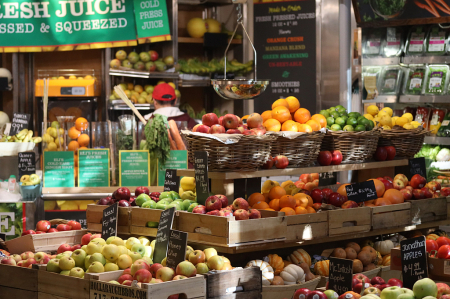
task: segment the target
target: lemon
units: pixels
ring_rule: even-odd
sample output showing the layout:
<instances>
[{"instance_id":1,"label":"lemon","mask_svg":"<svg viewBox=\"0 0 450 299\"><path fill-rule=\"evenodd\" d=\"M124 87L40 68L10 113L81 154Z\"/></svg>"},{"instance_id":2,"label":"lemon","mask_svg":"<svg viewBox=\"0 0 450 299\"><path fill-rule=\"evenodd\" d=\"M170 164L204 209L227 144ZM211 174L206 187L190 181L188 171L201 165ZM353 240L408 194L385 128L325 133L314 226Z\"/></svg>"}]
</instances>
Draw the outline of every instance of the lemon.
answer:
<instances>
[{"instance_id":1,"label":"lemon","mask_svg":"<svg viewBox=\"0 0 450 299\"><path fill-rule=\"evenodd\" d=\"M196 182L194 177L183 177L180 182L180 184L181 188L185 191L189 191L194 190L196 186Z\"/></svg>"},{"instance_id":2,"label":"lemon","mask_svg":"<svg viewBox=\"0 0 450 299\"><path fill-rule=\"evenodd\" d=\"M396 120L400 117L397 116L395 116L391 118L392 120L392 127L396 125Z\"/></svg>"},{"instance_id":3,"label":"lemon","mask_svg":"<svg viewBox=\"0 0 450 299\"><path fill-rule=\"evenodd\" d=\"M413 128L417 128L422 125L420 123L416 121L412 121L411 124L415 127Z\"/></svg>"},{"instance_id":4,"label":"lemon","mask_svg":"<svg viewBox=\"0 0 450 299\"><path fill-rule=\"evenodd\" d=\"M414 129L414 126L410 123L408 123L403 126L404 129L409 129L407 130L411 129Z\"/></svg>"},{"instance_id":5,"label":"lemon","mask_svg":"<svg viewBox=\"0 0 450 299\"><path fill-rule=\"evenodd\" d=\"M375 118L370 114L364 114L364 117L367 119L372 120Z\"/></svg>"},{"instance_id":6,"label":"lemon","mask_svg":"<svg viewBox=\"0 0 450 299\"><path fill-rule=\"evenodd\" d=\"M386 115L381 116L380 120L380 124L383 126L390 126L392 123L391 117L389 115L385 114Z\"/></svg>"},{"instance_id":7,"label":"lemon","mask_svg":"<svg viewBox=\"0 0 450 299\"><path fill-rule=\"evenodd\" d=\"M373 116L377 115L379 111L379 108L375 105L371 105L367 107L367 113L372 115Z\"/></svg>"},{"instance_id":8,"label":"lemon","mask_svg":"<svg viewBox=\"0 0 450 299\"><path fill-rule=\"evenodd\" d=\"M390 107L386 107L381 110L381 111L385 112L391 116L392 118L393 112L393 111Z\"/></svg>"},{"instance_id":9,"label":"lemon","mask_svg":"<svg viewBox=\"0 0 450 299\"><path fill-rule=\"evenodd\" d=\"M408 119L408 123L409 122L413 121L413 115L410 113L406 113L402 115L402 117L406 117Z\"/></svg>"},{"instance_id":10,"label":"lemon","mask_svg":"<svg viewBox=\"0 0 450 299\"><path fill-rule=\"evenodd\" d=\"M378 123L374 120L372 120L375 127L377 124Z\"/></svg>"},{"instance_id":11,"label":"lemon","mask_svg":"<svg viewBox=\"0 0 450 299\"><path fill-rule=\"evenodd\" d=\"M377 116L375 116L373 120L373 121L378 122L380 121L380 118Z\"/></svg>"},{"instance_id":12,"label":"lemon","mask_svg":"<svg viewBox=\"0 0 450 299\"><path fill-rule=\"evenodd\" d=\"M51 127L49 131L48 129L48 134L54 138L58 137L57 136L57 132L56 128Z\"/></svg>"},{"instance_id":13,"label":"lemon","mask_svg":"<svg viewBox=\"0 0 450 299\"><path fill-rule=\"evenodd\" d=\"M377 116L381 119L382 116L385 115L389 116L389 114L388 113L384 111L380 111Z\"/></svg>"},{"instance_id":14,"label":"lemon","mask_svg":"<svg viewBox=\"0 0 450 299\"><path fill-rule=\"evenodd\" d=\"M45 133L43 137L43 141L46 143L49 143L54 141L53 137L49 136L51 135L47 133Z\"/></svg>"},{"instance_id":15,"label":"lemon","mask_svg":"<svg viewBox=\"0 0 450 299\"><path fill-rule=\"evenodd\" d=\"M404 127L403 126L406 124L410 122L406 117L403 116L396 119L396 125Z\"/></svg>"},{"instance_id":16,"label":"lemon","mask_svg":"<svg viewBox=\"0 0 450 299\"><path fill-rule=\"evenodd\" d=\"M47 147L48 151L55 151L57 150L57 146L56 143L52 142L51 142L49 143L48 143Z\"/></svg>"},{"instance_id":17,"label":"lemon","mask_svg":"<svg viewBox=\"0 0 450 299\"><path fill-rule=\"evenodd\" d=\"M385 130L391 130L391 127L387 125L385 125L381 127Z\"/></svg>"}]
</instances>

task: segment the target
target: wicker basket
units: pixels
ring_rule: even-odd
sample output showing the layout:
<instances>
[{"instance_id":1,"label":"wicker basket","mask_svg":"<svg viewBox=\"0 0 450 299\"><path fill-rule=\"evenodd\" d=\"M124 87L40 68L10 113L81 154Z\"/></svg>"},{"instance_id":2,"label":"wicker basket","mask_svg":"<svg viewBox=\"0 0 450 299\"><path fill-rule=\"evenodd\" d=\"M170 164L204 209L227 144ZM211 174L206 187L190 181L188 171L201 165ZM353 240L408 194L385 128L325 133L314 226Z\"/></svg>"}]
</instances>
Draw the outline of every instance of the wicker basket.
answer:
<instances>
[{"instance_id":1,"label":"wicker basket","mask_svg":"<svg viewBox=\"0 0 450 299\"><path fill-rule=\"evenodd\" d=\"M210 134L194 133L183 131L182 134L188 144L188 154L189 162L194 163L194 151L207 151L208 155L208 169L211 171L254 171L265 163L270 156L271 150L271 143L277 137L270 135L257 136L249 135L238 135L239 140L232 143L225 143L215 139L216 136ZM229 135L229 138L234 138Z\"/></svg>"},{"instance_id":2,"label":"wicker basket","mask_svg":"<svg viewBox=\"0 0 450 299\"><path fill-rule=\"evenodd\" d=\"M421 127L409 130L403 129L381 130L381 136L379 140L379 146L394 146L396 149L396 156L398 157L413 158L415 154L419 152L423 144L425 136L429 135L430 131L425 130Z\"/></svg>"},{"instance_id":3,"label":"wicker basket","mask_svg":"<svg viewBox=\"0 0 450 299\"><path fill-rule=\"evenodd\" d=\"M380 134L378 128L371 131L356 132L340 131L328 131L323 140L321 150L326 150L328 151L337 150L341 151L343 158L342 162L351 162L364 161L372 158L376 150Z\"/></svg>"},{"instance_id":4,"label":"wicker basket","mask_svg":"<svg viewBox=\"0 0 450 299\"><path fill-rule=\"evenodd\" d=\"M291 138L287 136L282 136L286 134L282 133L283 132L270 134L277 137L272 143L271 150L271 155L274 157L278 155L283 155L287 157L289 161L289 165L300 167L309 166L315 162L319 154L322 141L325 135L325 132L316 131L318 132L306 133L293 133L295 137Z\"/></svg>"}]
</instances>

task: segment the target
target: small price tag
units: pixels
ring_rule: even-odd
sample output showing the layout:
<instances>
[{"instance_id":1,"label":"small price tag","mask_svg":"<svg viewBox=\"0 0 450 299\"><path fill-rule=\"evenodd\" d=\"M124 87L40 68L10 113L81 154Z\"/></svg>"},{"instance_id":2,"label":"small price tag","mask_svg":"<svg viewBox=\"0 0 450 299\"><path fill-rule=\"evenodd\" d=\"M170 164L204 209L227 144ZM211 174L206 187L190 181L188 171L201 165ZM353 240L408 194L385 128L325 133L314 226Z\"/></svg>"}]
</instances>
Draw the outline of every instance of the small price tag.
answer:
<instances>
[{"instance_id":1,"label":"small price tag","mask_svg":"<svg viewBox=\"0 0 450 299\"><path fill-rule=\"evenodd\" d=\"M319 176L319 186L326 186L335 185L337 182L337 173L335 172L326 172L324 173L320 173Z\"/></svg>"},{"instance_id":2,"label":"small price tag","mask_svg":"<svg viewBox=\"0 0 450 299\"><path fill-rule=\"evenodd\" d=\"M160 263L166 257L169 240L170 234L172 227L175 212L175 208L169 208L171 209L163 210L161 214L156 237L156 241L153 261L156 263Z\"/></svg>"},{"instance_id":3,"label":"small price tag","mask_svg":"<svg viewBox=\"0 0 450 299\"><path fill-rule=\"evenodd\" d=\"M166 263L167 267L174 269L176 268L178 264L185 260L187 244L188 233L175 230L170 230L170 234L168 246L167 251L167 259Z\"/></svg>"},{"instance_id":4,"label":"small price tag","mask_svg":"<svg viewBox=\"0 0 450 299\"><path fill-rule=\"evenodd\" d=\"M329 284L328 289L334 290L340 295L341 295L348 291L352 291L353 267L353 262L352 260L329 257Z\"/></svg>"},{"instance_id":5,"label":"small price tag","mask_svg":"<svg viewBox=\"0 0 450 299\"><path fill-rule=\"evenodd\" d=\"M15 135L24 129L28 129L29 124L31 116L32 115L28 114L14 113L14 115L12 121L11 127L9 135L11 136Z\"/></svg>"},{"instance_id":6,"label":"small price tag","mask_svg":"<svg viewBox=\"0 0 450 299\"><path fill-rule=\"evenodd\" d=\"M103 210L102 227L102 238L107 239L112 236L117 236L117 229L118 207L118 203L116 203L108 207Z\"/></svg>"},{"instance_id":7,"label":"small price tag","mask_svg":"<svg viewBox=\"0 0 450 299\"><path fill-rule=\"evenodd\" d=\"M194 151L194 165L196 185L197 198L197 202L202 205L205 205L206 200L209 196L209 188L208 165L208 155L206 151Z\"/></svg>"},{"instance_id":8,"label":"small price tag","mask_svg":"<svg viewBox=\"0 0 450 299\"><path fill-rule=\"evenodd\" d=\"M409 159L410 177L409 176L410 180L415 174L418 174L426 178L427 178L426 169L426 165L424 156L419 158L417 158Z\"/></svg>"},{"instance_id":9,"label":"small price tag","mask_svg":"<svg viewBox=\"0 0 450 299\"><path fill-rule=\"evenodd\" d=\"M426 241L424 236L414 238L405 240L400 242L401 256L402 269L403 279L403 286L406 288L412 289L415 282L421 279L429 277L428 276L427 255L426 250Z\"/></svg>"},{"instance_id":10,"label":"small price tag","mask_svg":"<svg viewBox=\"0 0 450 299\"><path fill-rule=\"evenodd\" d=\"M180 178L181 177L177 176L177 170L175 169L166 169L165 175L164 186L164 191L172 191L179 192Z\"/></svg>"},{"instance_id":11,"label":"small price tag","mask_svg":"<svg viewBox=\"0 0 450 299\"><path fill-rule=\"evenodd\" d=\"M35 174L36 170L35 157L35 153L33 152L21 152L19 153L18 154L18 165L19 179L24 175L28 175Z\"/></svg>"},{"instance_id":12,"label":"small price tag","mask_svg":"<svg viewBox=\"0 0 450 299\"><path fill-rule=\"evenodd\" d=\"M378 198L374 182L372 180L368 181L351 184L346 186L346 190L348 199L354 201L358 203L371 200L375 200Z\"/></svg>"}]
</instances>

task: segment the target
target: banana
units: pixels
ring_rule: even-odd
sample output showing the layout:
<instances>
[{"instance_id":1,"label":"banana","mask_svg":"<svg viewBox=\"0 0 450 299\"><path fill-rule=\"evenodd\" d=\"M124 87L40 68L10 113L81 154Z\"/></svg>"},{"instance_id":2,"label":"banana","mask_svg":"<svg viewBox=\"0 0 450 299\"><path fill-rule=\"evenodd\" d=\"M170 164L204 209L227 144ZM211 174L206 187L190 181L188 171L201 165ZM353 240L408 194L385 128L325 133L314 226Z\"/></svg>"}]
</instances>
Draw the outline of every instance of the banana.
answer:
<instances>
[{"instance_id":1,"label":"banana","mask_svg":"<svg viewBox=\"0 0 450 299\"><path fill-rule=\"evenodd\" d=\"M26 136L23 140L23 142L27 142L31 140L29 139L31 139L33 135L33 131L31 130L29 130L27 135Z\"/></svg>"},{"instance_id":2,"label":"banana","mask_svg":"<svg viewBox=\"0 0 450 299\"><path fill-rule=\"evenodd\" d=\"M33 142L36 144L42 142L42 137L33 137L32 139L32 143Z\"/></svg>"},{"instance_id":3,"label":"banana","mask_svg":"<svg viewBox=\"0 0 450 299\"><path fill-rule=\"evenodd\" d=\"M16 137L20 140L23 140L25 138L28 133L28 129L25 129L21 130L17 135L16 133Z\"/></svg>"}]
</instances>

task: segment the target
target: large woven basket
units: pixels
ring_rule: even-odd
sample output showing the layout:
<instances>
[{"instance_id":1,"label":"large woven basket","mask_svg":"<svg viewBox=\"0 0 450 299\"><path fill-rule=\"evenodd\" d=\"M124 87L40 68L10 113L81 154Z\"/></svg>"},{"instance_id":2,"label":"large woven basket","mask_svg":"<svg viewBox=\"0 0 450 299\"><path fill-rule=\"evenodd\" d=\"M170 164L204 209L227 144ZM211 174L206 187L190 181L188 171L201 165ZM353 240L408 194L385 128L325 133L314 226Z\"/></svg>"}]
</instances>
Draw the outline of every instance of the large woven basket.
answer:
<instances>
[{"instance_id":1,"label":"large woven basket","mask_svg":"<svg viewBox=\"0 0 450 299\"><path fill-rule=\"evenodd\" d=\"M328 131L322 142L321 150L326 150L328 151L337 150L341 151L343 158L342 162L359 162L371 159L376 150L380 134L378 128L371 131L356 132L340 131Z\"/></svg>"},{"instance_id":2,"label":"large woven basket","mask_svg":"<svg viewBox=\"0 0 450 299\"><path fill-rule=\"evenodd\" d=\"M188 153L189 161L193 164L195 151L207 151L208 155L208 169L212 171L255 171L265 163L270 156L271 150L271 143L277 137L270 135L257 136L249 135L239 135L239 141L232 143L224 143L215 139L213 134L194 133L183 131L182 134L188 144Z\"/></svg>"},{"instance_id":3,"label":"large woven basket","mask_svg":"<svg viewBox=\"0 0 450 299\"><path fill-rule=\"evenodd\" d=\"M283 155L287 157L289 161L289 165L292 165L298 167L310 166L316 161L319 154L322 141L325 135L325 132L316 131L318 132L306 133L293 133L294 137L289 134L285 134L282 132L273 133L273 135L277 137L272 143L271 154L274 157L278 155Z\"/></svg>"},{"instance_id":4,"label":"large woven basket","mask_svg":"<svg viewBox=\"0 0 450 299\"><path fill-rule=\"evenodd\" d=\"M426 130L421 127L415 129L407 130L402 128L396 129L395 127L391 130L381 130L381 136L379 140L379 146L394 146L396 149L396 156L398 157L413 158L415 154L419 152L423 144L425 136L429 135L430 131Z\"/></svg>"}]
</instances>

